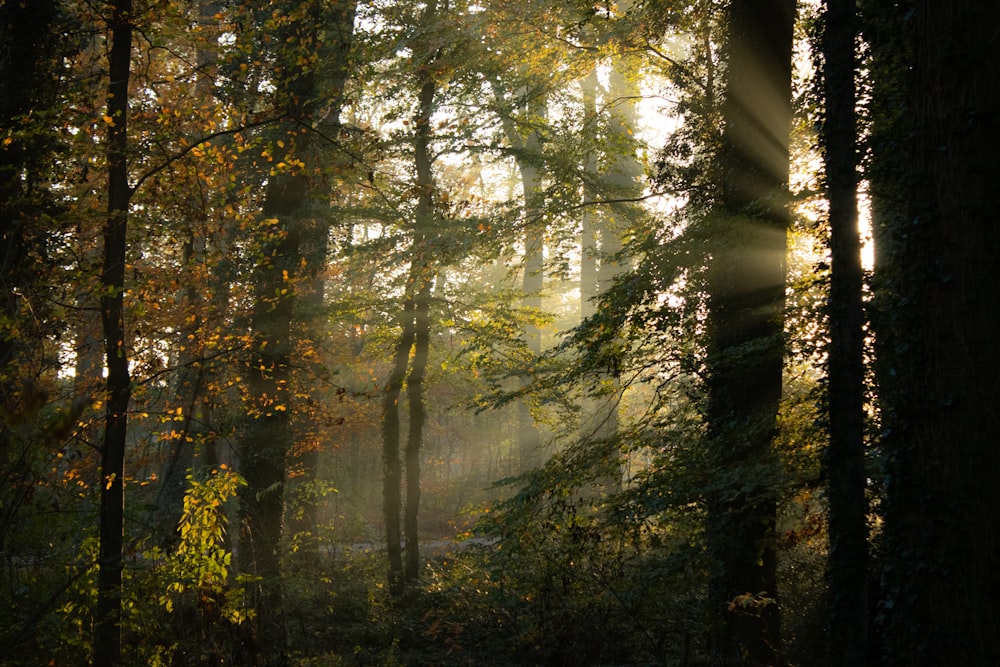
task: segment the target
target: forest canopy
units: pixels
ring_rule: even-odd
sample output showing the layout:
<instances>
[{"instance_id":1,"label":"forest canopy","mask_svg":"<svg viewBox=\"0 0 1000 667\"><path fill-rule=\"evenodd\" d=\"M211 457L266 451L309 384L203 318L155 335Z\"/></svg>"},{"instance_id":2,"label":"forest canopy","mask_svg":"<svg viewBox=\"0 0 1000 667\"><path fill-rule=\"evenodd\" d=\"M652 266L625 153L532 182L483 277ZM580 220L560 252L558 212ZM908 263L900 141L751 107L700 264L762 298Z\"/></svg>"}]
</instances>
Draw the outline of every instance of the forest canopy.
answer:
<instances>
[{"instance_id":1,"label":"forest canopy","mask_svg":"<svg viewBox=\"0 0 1000 667\"><path fill-rule=\"evenodd\" d=\"M585 2L521 0L0 0L0 665L235 665L254 666L429 665L1000 665L998 425L1000 238L995 215L1000 6L982 2L731 0Z\"/></svg>"}]
</instances>

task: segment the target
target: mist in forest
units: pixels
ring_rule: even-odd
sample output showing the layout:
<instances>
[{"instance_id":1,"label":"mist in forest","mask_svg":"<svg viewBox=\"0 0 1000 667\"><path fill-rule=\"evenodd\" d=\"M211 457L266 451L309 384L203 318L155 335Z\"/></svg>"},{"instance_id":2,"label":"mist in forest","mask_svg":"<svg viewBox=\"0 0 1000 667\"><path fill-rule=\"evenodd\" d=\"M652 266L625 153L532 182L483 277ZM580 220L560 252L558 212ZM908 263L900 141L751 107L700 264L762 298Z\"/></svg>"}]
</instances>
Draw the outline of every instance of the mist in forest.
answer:
<instances>
[{"instance_id":1,"label":"mist in forest","mask_svg":"<svg viewBox=\"0 0 1000 667\"><path fill-rule=\"evenodd\" d=\"M994 210L998 8L982 3L756 0L612 3L422 0L41 0L0 3L0 666L684 665L1000 665L996 544L997 274Z\"/></svg>"}]
</instances>

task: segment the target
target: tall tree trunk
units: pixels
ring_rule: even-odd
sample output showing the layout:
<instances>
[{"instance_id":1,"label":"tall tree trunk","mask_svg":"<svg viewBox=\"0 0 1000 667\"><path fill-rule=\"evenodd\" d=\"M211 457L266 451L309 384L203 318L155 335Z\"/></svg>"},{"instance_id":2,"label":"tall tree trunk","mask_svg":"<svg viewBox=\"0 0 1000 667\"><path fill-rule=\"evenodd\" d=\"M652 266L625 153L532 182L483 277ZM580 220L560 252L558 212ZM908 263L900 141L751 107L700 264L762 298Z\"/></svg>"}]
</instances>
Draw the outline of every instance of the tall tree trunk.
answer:
<instances>
[{"instance_id":1,"label":"tall tree trunk","mask_svg":"<svg viewBox=\"0 0 1000 667\"><path fill-rule=\"evenodd\" d=\"M996 224L996 185L1000 180L996 151L997 111L1000 106L1000 42L996 35L1000 5L965 0L948 3L920 0L907 4L872 30L877 94L884 94L890 105L880 102L875 120L873 190L877 197L876 329L882 425L882 443L887 463L882 614L886 665L1000 665L1000 570L996 567L1000 535L1000 488L995 480L1000 461L997 434L1000 321L1000 231Z\"/></svg>"},{"instance_id":2,"label":"tall tree trunk","mask_svg":"<svg viewBox=\"0 0 1000 667\"><path fill-rule=\"evenodd\" d=\"M188 487L187 478L195 463L196 434L207 429L206 397L211 369L207 363L199 362L205 355L205 328L209 315L206 311L209 302L204 298L202 287L207 275L199 275L199 269L208 265L207 254L210 245L205 237L211 215L198 196L190 196L187 212L190 218L184 222L185 241L182 252L182 270L188 273L184 281L187 286L178 292L178 301L188 312L187 326L176 333L191 343L178 345L170 364L179 368L173 393L177 407L182 407L184 420L179 436L169 440L167 456L162 468L161 481L154 509L154 528L157 543L168 545L175 539L177 526L183 511L183 499ZM218 1L202 0L198 3L199 17L199 41L195 56L196 66L195 88L198 99L208 101L213 98L213 84L216 72L218 29L216 16L220 9ZM213 287L221 287L216 280Z\"/></svg>"},{"instance_id":3,"label":"tall tree trunk","mask_svg":"<svg viewBox=\"0 0 1000 667\"><path fill-rule=\"evenodd\" d=\"M429 354L430 331L429 308L431 283L424 277L414 298L414 352L407 381L407 391L409 406L409 427L405 455L406 477L406 495L404 509L404 526L405 548L404 581L415 582L419 575L419 537L418 522L421 488L420 484L421 472L420 460L426 419L426 411L424 401L424 381Z\"/></svg>"},{"instance_id":4,"label":"tall tree trunk","mask_svg":"<svg viewBox=\"0 0 1000 667\"><path fill-rule=\"evenodd\" d=\"M114 0L110 19L111 41L109 63L107 160L108 164L108 214L104 230L104 261L102 275L101 311L107 363L107 399L104 440L101 453L100 545L93 662L96 667L106 667L121 663L122 557L124 526L124 467L127 427L127 412L131 393L123 303L127 241L126 237L130 191L126 159L127 143L127 121L132 33L132 0Z\"/></svg>"},{"instance_id":5,"label":"tall tree trunk","mask_svg":"<svg viewBox=\"0 0 1000 667\"><path fill-rule=\"evenodd\" d=\"M545 224L542 214L543 198L542 176L539 167L542 157L541 136L538 129L529 129L523 139L519 136L517 145L522 146L516 157L524 193L524 270L522 284L524 294L522 306L539 312L542 307L542 291L544 287L544 260ZM529 403L526 398L519 404L519 440L518 445L520 472L526 472L541 465L541 434L531 412ZM534 128L546 118L546 101L545 96L529 90L526 94L526 126ZM529 353L536 358L541 355L541 331L536 324L527 324L525 336ZM530 375L521 380L529 385L533 379Z\"/></svg>"},{"instance_id":6,"label":"tall tree trunk","mask_svg":"<svg viewBox=\"0 0 1000 667\"><path fill-rule=\"evenodd\" d=\"M402 480L402 464L400 457L401 426L399 403L409 358L415 335L414 318L414 300L411 295L404 301L402 314L400 318L401 332L394 351L392 368L386 384L382 407L383 469L383 514L385 525L389 569L388 584L390 595L401 596L403 588L403 568L401 526L400 520L402 508L401 488Z\"/></svg>"},{"instance_id":7,"label":"tall tree trunk","mask_svg":"<svg viewBox=\"0 0 1000 667\"><path fill-rule=\"evenodd\" d=\"M600 239L602 226L600 218L598 186L600 179L596 149L587 150L583 170L582 200L584 205L581 223L581 251L580 294L581 322L597 313L596 300L600 293ZM583 135L589 145L596 146L599 121L597 106L599 83L596 63L581 83L582 108L584 119ZM580 406L580 442L586 444L597 440L601 422L598 398L585 387Z\"/></svg>"},{"instance_id":8,"label":"tall tree trunk","mask_svg":"<svg viewBox=\"0 0 1000 667\"><path fill-rule=\"evenodd\" d=\"M408 582L417 581L419 570L419 542L418 519L420 500L420 460L426 414L424 402L423 383L429 352L430 329L429 308L433 280L430 255L433 250L429 242L435 237L433 203L435 185L433 174L433 159L430 148L431 132L431 118L435 103L436 85L428 64L420 70L418 78L421 82L418 98L418 112L415 121L415 135L414 154L419 196L415 214L417 230L412 261L413 336L414 354L411 364L407 387L409 402L409 426L406 450L406 496L404 520L405 549L404 580ZM428 11L433 16L434 5Z\"/></svg>"},{"instance_id":9,"label":"tall tree trunk","mask_svg":"<svg viewBox=\"0 0 1000 667\"><path fill-rule=\"evenodd\" d=\"M431 122L437 91L434 64L439 52L434 50L423 54L417 62L416 80L418 85L416 113L413 120L417 203L414 217L409 276L406 283L401 335L396 347L394 364L387 387L383 413L383 453L385 469L384 508L388 544L390 593L397 597L403 593L405 583L416 581L419 573L419 542L418 519L420 500L420 460L425 418L423 383L429 351L430 328L429 307L434 280L432 255L437 234L434 207L435 182L433 176L432 131ZM406 501L404 509L405 559L404 564L400 535L400 434L398 401L412 348L414 355L408 379L409 426L406 450ZM422 23L429 27L437 18L437 3L432 0L424 11Z\"/></svg>"},{"instance_id":10,"label":"tall tree trunk","mask_svg":"<svg viewBox=\"0 0 1000 667\"><path fill-rule=\"evenodd\" d=\"M324 43L324 57L330 64L332 71L318 83L328 103L324 118L314 119L326 127L325 135L335 140L340 139L341 129L340 117L344 102L344 89L350 74L349 59L352 43L357 0L339 0L329 3L323 10L323 23L328 35ZM305 338L315 347L322 347L325 334L326 313L325 304L327 259L332 221L330 217L332 212L326 203L317 203L316 217L305 227L302 237L302 252L305 262L303 282L309 286L299 300L300 308L296 319L302 321ZM301 510L290 527L293 533L314 533L319 520L319 496L307 492L298 499ZM298 460L302 480L307 483L318 481L320 459L318 442L305 446ZM300 562L309 567L318 553L318 541L315 535L310 539L299 543ZM297 431L303 438L318 439L317 428L310 416L306 416L307 423L298 425ZM327 158L318 168L330 167L330 162ZM321 392L315 392L315 400L321 400ZM324 373L317 363L315 372Z\"/></svg>"},{"instance_id":11,"label":"tall tree trunk","mask_svg":"<svg viewBox=\"0 0 1000 667\"><path fill-rule=\"evenodd\" d=\"M583 168L584 178L582 199L584 206L581 224L581 273L580 277L581 307L581 322L595 313L594 301L597 294L598 285L597 268L598 256L597 235L598 221L594 203L597 199L596 184L599 178L598 173L596 151L588 150ZM597 92L599 83L596 65L581 82L582 103L584 118L583 134L590 145L596 143L597 125Z\"/></svg>"},{"instance_id":12,"label":"tall tree trunk","mask_svg":"<svg viewBox=\"0 0 1000 667\"><path fill-rule=\"evenodd\" d=\"M524 201L523 207L524 251L522 286L522 306L527 309L540 310L542 305L541 293L544 287L544 251L545 225L542 212L544 194L540 167L542 162L542 139L539 129L547 114L547 100L543 91L535 90L527 83L521 91L523 105L519 119L515 106L509 102L501 82L497 79L491 82L498 104L502 107L511 105L502 115L504 135L512 147L521 179ZM541 434L532 415L529 399L525 398L518 404L518 469L522 474L541 465ZM541 352L541 331L536 325L529 323L525 329L525 341L529 354L538 357ZM519 378L522 388L528 387L532 381L529 373Z\"/></svg>"},{"instance_id":13,"label":"tall tree trunk","mask_svg":"<svg viewBox=\"0 0 1000 667\"><path fill-rule=\"evenodd\" d=\"M256 617L248 627L247 647L255 664L268 661L264 653L281 653L284 645L284 633L280 616L280 548L283 522L286 463L292 440L290 413L292 400L290 359L291 353L290 326L294 300L294 288L282 275L289 275L298 265L298 242L294 221L289 219L299 197L280 192L269 192L263 215L276 215L272 240L262 248L263 255L255 273L255 301L252 316L252 336L247 381L247 407L249 419L239 443L239 469L246 482L240 493L239 570L258 577L250 600ZM280 177L275 179L275 188L300 186Z\"/></svg>"},{"instance_id":14,"label":"tall tree trunk","mask_svg":"<svg viewBox=\"0 0 1000 667\"><path fill-rule=\"evenodd\" d=\"M632 220L636 209L628 200L636 197L641 189L642 165L636 157L634 135L637 124L635 101L639 94L637 82L626 73L627 59L619 54L613 61L609 76L608 99L605 107L609 110L608 127L609 150L605 164L599 168L601 188L605 197L617 201L604 209L598 217L596 230L599 246L599 257L596 273L596 291L599 298L611 289L616 278L622 271L618 256L622 246L621 239ZM619 420L618 407L621 396L621 386L617 359L599 374L599 380L603 386L599 396L594 396L586 407L585 419L590 423L589 436L605 450L602 479L605 493L612 494L620 491L622 479L622 463L617 441Z\"/></svg>"},{"instance_id":15,"label":"tall tree trunk","mask_svg":"<svg viewBox=\"0 0 1000 667\"><path fill-rule=\"evenodd\" d=\"M868 605L868 542L864 432L864 315L862 297L863 278L857 203L856 107L855 78L856 0L827 0L822 46L826 113L822 136L829 207L831 266L829 311L830 325L830 346L828 360L830 442L825 461L828 486L830 551L829 558L830 635L829 656L831 665L860 666L867 663Z\"/></svg>"},{"instance_id":16,"label":"tall tree trunk","mask_svg":"<svg viewBox=\"0 0 1000 667\"><path fill-rule=\"evenodd\" d=\"M420 85L418 93L418 109L415 118L414 156L418 196L414 225L414 237L401 319L401 333L395 349L393 367L387 382L383 406L383 510L386 529L389 566L389 591L394 596L402 595L405 582L417 579L419 567L418 517L420 496L420 450L425 416L423 398L423 377L426 365L429 340L428 311L432 281L429 254L432 250L428 244L433 232L433 200L434 186L430 148L431 127L430 118L433 111L436 88L428 61L422 64L417 76ZM416 344L417 349L409 377L409 428L406 449L406 499L404 523L406 548L406 560L404 568L400 515L404 508L401 497L402 465L399 457L401 437L399 401L411 351ZM428 8L427 18L432 18L435 7L434 3Z\"/></svg>"},{"instance_id":17,"label":"tall tree trunk","mask_svg":"<svg viewBox=\"0 0 1000 667\"><path fill-rule=\"evenodd\" d=\"M34 136L24 136L25 122L39 110L51 107L46 90L52 77L50 44L58 6L53 0L38 0L33 3L3 3L0 7L0 131L6 139L0 154L0 408L6 416L22 410L21 381L26 380L21 364L23 352L34 344L29 330L22 329L18 321L23 314L21 300L32 293L39 276L33 262L27 260L33 247L47 231L40 228L37 214L44 205L33 185L38 167L51 159L51 132L46 130ZM4 419L0 424L0 458L7 452L11 434L8 423ZM12 508L8 506L3 513L10 517Z\"/></svg>"},{"instance_id":18,"label":"tall tree trunk","mask_svg":"<svg viewBox=\"0 0 1000 667\"><path fill-rule=\"evenodd\" d=\"M308 168L284 167L269 176L262 211L258 262L254 270L254 299L251 317L251 344L246 375L249 418L239 444L239 469L247 483L240 491L239 570L259 577L251 601L257 616L249 627L246 647L254 661L277 665L285 662L285 635L281 609L281 541L283 533L287 460L294 438L291 418L294 396L291 357L293 351L292 328L298 282L302 277L302 241L305 231L314 223L312 206L313 186ZM274 82L277 105L283 116L272 139L277 149L285 148L285 165L313 161L312 133L300 131L302 122L310 122L316 110L316 65L309 60L322 28L322 3L313 0L303 9L296 9L296 19L280 25L274 42L286 50L277 54L287 62Z\"/></svg>"},{"instance_id":19,"label":"tall tree trunk","mask_svg":"<svg viewBox=\"0 0 1000 667\"><path fill-rule=\"evenodd\" d=\"M772 481L759 470L768 463L782 387L783 338L787 212L785 206L788 177L788 140L791 122L791 55L795 0L733 0L729 9L726 98L723 104L723 131L718 174L723 191L715 216L719 225L708 272L709 329L707 418L718 485L708 502L707 531L713 570L709 599L715 623L713 634L713 661L720 665L774 665L780 660L774 533L777 495Z\"/></svg>"}]
</instances>

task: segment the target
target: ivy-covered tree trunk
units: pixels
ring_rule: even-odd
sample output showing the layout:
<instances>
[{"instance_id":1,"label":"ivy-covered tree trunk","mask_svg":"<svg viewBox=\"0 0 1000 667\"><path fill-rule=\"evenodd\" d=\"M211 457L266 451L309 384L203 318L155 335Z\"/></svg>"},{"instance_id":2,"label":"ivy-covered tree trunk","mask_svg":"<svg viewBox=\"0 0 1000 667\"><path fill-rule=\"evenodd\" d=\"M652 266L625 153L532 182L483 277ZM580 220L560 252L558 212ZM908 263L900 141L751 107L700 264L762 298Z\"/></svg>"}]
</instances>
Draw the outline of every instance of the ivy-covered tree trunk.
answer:
<instances>
[{"instance_id":1,"label":"ivy-covered tree trunk","mask_svg":"<svg viewBox=\"0 0 1000 667\"><path fill-rule=\"evenodd\" d=\"M131 384L123 307L127 241L126 234L131 190L128 182L127 147L127 122L132 36L132 0L114 0L109 21L111 36L107 109L108 213L104 228L104 259L102 277L101 311L107 370L107 391L104 441L101 450L101 486L97 606L95 619L93 664L98 667L121 664L122 561L124 526L124 466L127 430L127 414L131 393Z\"/></svg>"},{"instance_id":2,"label":"ivy-covered tree trunk","mask_svg":"<svg viewBox=\"0 0 1000 667\"><path fill-rule=\"evenodd\" d=\"M865 492L867 481L864 438L864 315L862 297L863 275L857 205L856 104L855 82L856 0L827 0L822 45L824 68L825 116L822 137L829 208L831 267L829 308L830 336L828 374L830 443L825 460L829 505L829 580L830 628L828 652L831 665L856 666L868 663L867 639L869 622L868 583L868 510Z\"/></svg>"},{"instance_id":3,"label":"ivy-covered tree trunk","mask_svg":"<svg viewBox=\"0 0 1000 667\"><path fill-rule=\"evenodd\" d=\"M886 461L881 615L886 665L1000 665L1000 570L997 565L1000 536L1000 489L995 476L1000 467L996 417L1000 412L1000 260L1000 228L996 223L996 189L1000 174L996 151L1000 69L1000 5L965 0L948 3L920 0L893 10L869 2L866 25L874 56L875 98L872 183L877 247L875 313L882 429L881 443Z\"/></svg>"},{"instance_id":4,"label":"ivy-covered tree trunk","mask_svg":"<svg viewBox=\"0 0 1000 667\"><path fill-rule=\"evenodd\" d=\"M771 468L771 446L782 389L786 233L787 223L788 141L791 124L791 55L795 0L735 0L729 5L726 53L726 93L722 112L723 128L717 173L722 191L714 218L717 225L708 270L707 418L715 483L708 499L707 532L711 562L710 603L714 621L712 650L715 665L772 665L780 662L780 652L774 536L777 494Z\"/></svg>"}]
</instances>

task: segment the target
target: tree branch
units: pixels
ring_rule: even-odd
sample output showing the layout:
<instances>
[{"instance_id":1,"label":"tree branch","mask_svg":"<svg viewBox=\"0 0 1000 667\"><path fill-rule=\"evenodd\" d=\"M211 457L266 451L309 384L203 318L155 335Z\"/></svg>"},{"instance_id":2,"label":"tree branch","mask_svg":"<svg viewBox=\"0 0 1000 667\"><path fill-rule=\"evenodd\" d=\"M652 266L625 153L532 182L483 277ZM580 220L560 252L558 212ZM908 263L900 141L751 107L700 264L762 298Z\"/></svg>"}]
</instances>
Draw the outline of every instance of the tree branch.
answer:
<instances>
[{"instance_id":1,"label":"tree branch","mask_svg":"<svg viewBox=\"0 0 1000 667\"><path fill-rule=\"evenodd\" d=\"M237 127L213 132L201 138L196 142L185 147L176 153L167 157L163 162L149 170L139 177L129 190L129 197L133 196L138 189L148 180L198 148L220 137L233 135L251 128L263 126L280 120L281 116L269 117L260 120L244 124Z\"/></svg>"}]
</instances>

